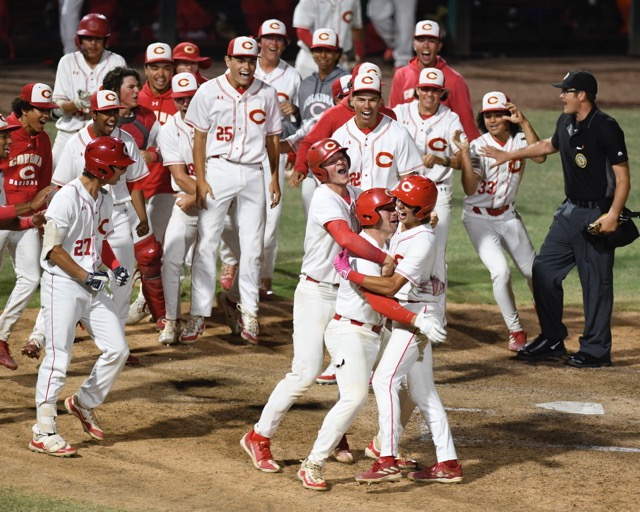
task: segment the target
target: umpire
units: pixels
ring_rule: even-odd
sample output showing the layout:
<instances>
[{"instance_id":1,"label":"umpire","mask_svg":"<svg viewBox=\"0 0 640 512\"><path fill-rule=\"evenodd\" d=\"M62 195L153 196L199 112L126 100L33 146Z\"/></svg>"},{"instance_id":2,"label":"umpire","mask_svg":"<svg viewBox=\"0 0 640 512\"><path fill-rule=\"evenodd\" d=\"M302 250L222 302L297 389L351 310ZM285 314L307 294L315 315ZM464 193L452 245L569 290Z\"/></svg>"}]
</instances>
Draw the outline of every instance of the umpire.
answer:
<instances>
[{"instance_id":1,"label":"umpire","mask_svg":"<svg viewBox=\"0 0 640 512\"><path fill-rule=\"evenodd\" d=\"M549 231L533 264L533 292L542 333L517 353L516 359L533 362L567 354L564 341L569 332L563 322L563 281L571 269L577 266L583 294L585 320L584 331L580 339L580 350L568 358L566 364L579 368L593 368L611 365L611 317L613 305L613 271L615 247L608 236L615 231L630 190L630 172L624 134L615 119L600 110L595 103L597 91L597 79L588 71L580 70L567 73L562 82L551 84L561 89L560 98L563 104L563 112L558 119L553 137L514 152L505 152L484 147L484 154L497 159L496 165L512 159L535 157L560 152L564 177L566 198L556 212ZM586 227L597 221L602 236L594 237L587 234Z\"/></svg>"}]
</instances>

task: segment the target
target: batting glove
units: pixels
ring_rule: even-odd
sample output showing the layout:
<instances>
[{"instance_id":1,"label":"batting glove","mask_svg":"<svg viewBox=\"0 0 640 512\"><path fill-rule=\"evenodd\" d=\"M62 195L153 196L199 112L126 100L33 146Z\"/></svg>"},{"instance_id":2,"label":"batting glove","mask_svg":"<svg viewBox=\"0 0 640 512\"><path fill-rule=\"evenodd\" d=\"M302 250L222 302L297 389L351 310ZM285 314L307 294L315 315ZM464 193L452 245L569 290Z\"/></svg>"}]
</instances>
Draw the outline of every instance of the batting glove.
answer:
<instances>
[{"instance_id":1,"label":"batting glove","mask_svg":"<svg viewBox=\"0 0 640 512\"><path fill-rule=\"evenodd\" d=\"M442 295L445 291L445 284L439 278L435 276L431 276L430 280L421 283L420 288L422 292L435 296Z\"/></svg>"},{"instance_id":2,"label":"batting glove","mask_svg":"<svg viewBox=\"0 0 640 512\"><path fill-rule=\"evenodd\" d=\"M89 272L85 280L84 284L88 287L94 291L99 291L103 290L106 284L109 280L109 277L107 273L102 271L97 272Z\"/></svg>"},{"instance_id":3,"label":"batting glove","mask_svg":"<svg viewBox=\"0 0 640 512\"><path fill-rule=\"evenodd\" d=\"M424 313L419 313L414 322L414 326L420 330L422 334L426 335L432 343L436 344L443 343L446 339L448 335L438 320L428 316Z\"/></svg>"},{"instance_id":4,"label":"batting glove","mask_svg":"<svg viewBox=\"0 0 640 512\"><path fill-rule=\"evenodd\" d=\"M130 274L127 269L122 266L119 266L115 268L114 272L116 285L120 287L125 285L128 281L130 277Z\"/></svg>"},{"instance_id":5,"label":"batting glove","mask_svg":"<svg viewBox=\"0 0 640 512\"><path fill-rule=\"evenodd\" d=\"M88 112L90 109L90 99L91 95L88 91L78 90L78 95L73 101L74 104L79 111L84 111Z\"/></svg>"},{"instance_id":6,"label":"batting glove","mask_svg":"<svg viewBox=\"0 0 640 512\"><path fill-rule=\"evenodd\" d=\"M348 280L349 275L352 270L350 264L348 253L347 249L342 249L335 257L333 261L333 265L337 272L343 279Z\"/></svg>"}]
</instances>

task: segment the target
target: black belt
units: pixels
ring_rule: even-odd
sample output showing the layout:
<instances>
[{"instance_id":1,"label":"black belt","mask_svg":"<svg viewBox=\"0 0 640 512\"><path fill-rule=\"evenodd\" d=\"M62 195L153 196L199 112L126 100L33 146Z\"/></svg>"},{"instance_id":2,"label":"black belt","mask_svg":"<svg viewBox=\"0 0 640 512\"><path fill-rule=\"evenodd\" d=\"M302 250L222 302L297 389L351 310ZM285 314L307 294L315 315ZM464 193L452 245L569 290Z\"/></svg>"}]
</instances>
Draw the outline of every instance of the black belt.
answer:
<instances>
[{"instance_id":1,"label":"black belt","mask_svg":"<svg viewBox=\"0 0 640 512\"><path fill-rule=\"evenodd\" d=\"M362 322L344 317L336 313L333 318L338 321L342 319L348 321L353 325L360 326L366 326L373 332L377 334L378 334L382 331L383 325L377 325L373 326L373 325L369 327L369 324L366 324Z\"/></svg>"},{"instance_id":2,"label":"black belt","mask_svg":"<svg viewBox=\"0 0 640 512\"><path fill-rule=\"evenodd\" d=\"M567 201L572 204L581 208L589 208L591 209L600 208L600 204L605 200L583 200L575 199L567 197Z\"/></svg>"}]
</instances>

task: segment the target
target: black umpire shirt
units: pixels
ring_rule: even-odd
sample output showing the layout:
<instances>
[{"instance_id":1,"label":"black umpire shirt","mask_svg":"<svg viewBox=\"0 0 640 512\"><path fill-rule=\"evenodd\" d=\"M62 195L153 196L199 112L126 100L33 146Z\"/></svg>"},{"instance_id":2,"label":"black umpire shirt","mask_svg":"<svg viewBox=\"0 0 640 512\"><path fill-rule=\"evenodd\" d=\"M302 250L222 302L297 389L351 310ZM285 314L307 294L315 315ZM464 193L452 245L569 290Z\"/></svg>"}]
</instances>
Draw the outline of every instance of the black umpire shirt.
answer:
<instances>
[{"instance_id":1,"label":"black umpire shirt","mask_svg":"<svg viewBox=\"0 0 640 512\"><path fill-rule=\"evenodd\" d=\"M581 201L596 201L614 196L616 181L612 166L625 162L628 158L623 132L614 118L599 110L595 104L583 122L577 122L575 115L563 114L558 119L555 132L551 140L553 146L560 151L565 183L565 193L568 198Z\"/></svg>"}]
</instances>

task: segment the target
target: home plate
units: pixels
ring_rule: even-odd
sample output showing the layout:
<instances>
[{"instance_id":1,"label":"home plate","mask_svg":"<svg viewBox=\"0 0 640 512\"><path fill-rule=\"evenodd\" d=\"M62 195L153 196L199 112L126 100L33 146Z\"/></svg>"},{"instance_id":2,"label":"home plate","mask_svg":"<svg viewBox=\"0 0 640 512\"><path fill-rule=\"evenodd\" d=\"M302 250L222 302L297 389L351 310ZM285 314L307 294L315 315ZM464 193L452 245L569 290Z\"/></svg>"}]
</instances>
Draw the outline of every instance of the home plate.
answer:
<instances>
[{"instance_id":1,"label":"home plate","mask_svg":"<svg viewBox=\"0 0 640 512\"><path fill-rule=\"evenodd\" d=\"M553 402L536 404L537 407L567 413L589 415L604 415L604 409L602 405L598 403L563 401Z\"/></svg>"}]
</instances>

